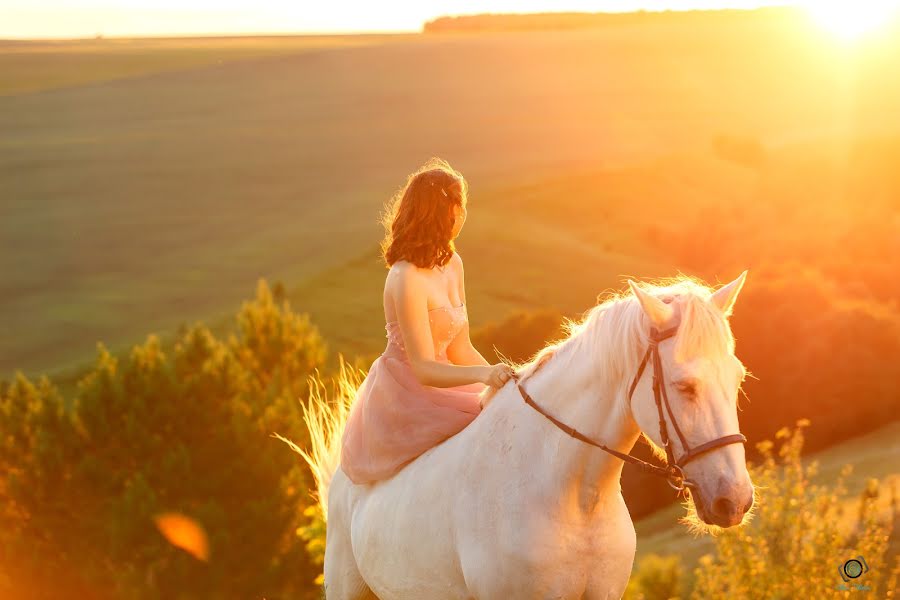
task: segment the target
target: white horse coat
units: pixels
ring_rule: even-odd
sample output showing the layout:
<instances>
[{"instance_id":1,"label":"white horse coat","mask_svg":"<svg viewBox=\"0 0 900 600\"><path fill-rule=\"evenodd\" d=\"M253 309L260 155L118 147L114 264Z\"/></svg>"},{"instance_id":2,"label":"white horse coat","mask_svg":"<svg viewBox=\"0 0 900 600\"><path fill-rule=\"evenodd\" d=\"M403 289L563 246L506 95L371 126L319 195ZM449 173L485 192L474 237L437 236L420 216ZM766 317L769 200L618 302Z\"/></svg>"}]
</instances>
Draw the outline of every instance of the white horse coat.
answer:
<instances>
[{"instance_id":1,"label":"white horse coat","mask_svg":"<svg viewBox=\"0 0 900 600\"><path fill-rule=\"evenodd\" d=\"M372 484L354 485L338 466L330 479L320 483L320 493L327 504L325 591L327 600L351 600L376 596L384 600L499 599L582 599L621 598L631 573L636 547L635 531L619 485L623 461L571 438L524 403L513 381L495 393L478 417L461 432L423 454L392 478ZM671 398L678 398L679 388L671 381L687 376L704 386L693 401L672 402L679 422L691 445L737 431L736 396L744 370L732 353L733 343L726 318L746 275L715 292L686 279L664 288L647 286L648 292L632 284L636 296L616 297L592 309L567 340L545 350L520 372L529 394L548 412L593 438L627 454L643 431L656 445L660 442L649 372L642 376L630 406L626 389L636 370L650 325L679 327L678 339L659 345ZM684 470L699 485L694 498L701 520L728 526L739 523L753 500L742 445L731 445L702 456ZM720 340L699 339L704 336L721 336ZM335 439L328 450L334 458Z\"/></svg>"}]
</instances>

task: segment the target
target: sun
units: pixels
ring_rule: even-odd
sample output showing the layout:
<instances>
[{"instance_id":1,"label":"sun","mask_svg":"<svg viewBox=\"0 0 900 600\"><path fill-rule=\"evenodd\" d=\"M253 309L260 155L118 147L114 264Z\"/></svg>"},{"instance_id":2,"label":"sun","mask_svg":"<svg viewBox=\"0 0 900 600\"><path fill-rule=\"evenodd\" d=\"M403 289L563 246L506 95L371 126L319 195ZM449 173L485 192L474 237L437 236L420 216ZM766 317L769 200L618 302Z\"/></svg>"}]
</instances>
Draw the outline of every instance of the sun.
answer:
<instances>
[{"instance_id":1,"label":"sun","mask_svg":"<svg viewBox=\"0 0 900 600\"><path fill-rule=\"evenodd\" d=\"M820 26L841 38L848 41L855 40L885 25L900 12L900 0L858 0L854 2L842 0L806 0L801 3L806 11Z\"/></svg>"}]
</instances>

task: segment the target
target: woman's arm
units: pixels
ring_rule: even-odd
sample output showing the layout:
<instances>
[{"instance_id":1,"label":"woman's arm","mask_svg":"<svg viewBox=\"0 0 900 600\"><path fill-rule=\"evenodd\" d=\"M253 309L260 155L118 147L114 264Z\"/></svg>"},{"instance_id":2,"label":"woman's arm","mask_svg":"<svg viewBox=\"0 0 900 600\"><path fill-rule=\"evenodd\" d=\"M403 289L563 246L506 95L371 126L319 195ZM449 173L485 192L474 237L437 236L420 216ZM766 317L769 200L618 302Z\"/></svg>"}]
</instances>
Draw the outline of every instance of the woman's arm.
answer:
<instances>
[{"instance_id":1,"label":"woman's arm","mask_svg":"<svg viewBox=\"0 0 900 600\"><path fill-rule=\"evenodd\" d=\"M447 348L447 355L449 360L456 365L491 365L480 353L474 346L470 339L468 322Z\"/></svg>"},{"instance_id":2,"label":"woman's arm","mask_svg":"<svg viewBox=\"0 0 900 600\"><path fill-rule=\"evenodd\" d=\"M393 292L398 322L413 372L421 384L436 387L452 387L479 382L486 383L490 377L492 368L481 364L473 365L446 364L435 360L433 341L430 328L427 304L427 291L420 277L412 268L399 270L395 272L398 279L393 287Z\"/></svg>"},{"instance_id":3,"label":"woman's arm","mask_svg":"<svg viewBox=\"0 0 900 600\"><path fill-rule=\"evenodd\" d=\"M467 319L464 327L447 348L447 355L450 361L457 365L488 365L490 364L473 345L470 338L470 330L468 321ZM456 265L458 274L459 290L459 295L462 303L466 303L464 272L462 260L458 254L454 254L453 261Z\"/></svg>"}]
</instances>

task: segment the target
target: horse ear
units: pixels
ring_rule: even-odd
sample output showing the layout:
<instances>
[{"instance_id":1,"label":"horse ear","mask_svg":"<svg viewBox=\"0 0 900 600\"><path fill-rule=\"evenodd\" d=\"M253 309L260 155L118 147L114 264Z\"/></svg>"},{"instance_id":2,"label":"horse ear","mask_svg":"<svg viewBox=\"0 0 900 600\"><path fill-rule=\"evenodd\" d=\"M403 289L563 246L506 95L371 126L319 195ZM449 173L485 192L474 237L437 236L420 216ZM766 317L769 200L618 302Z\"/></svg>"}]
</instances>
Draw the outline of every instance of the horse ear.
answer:
<instances>
[{"instance_id":1,"label":"horse ear","mask_svg":"<svg viewBox=\"0 0 900 600\"><path fill-rule=\"evenodd\" d=\"M672 304L663 302L662 300L643 291L634 281L629 279L628 283L632 291L637 298L644 312L656 328L660 328L671 319L674 314L674 308Z\"/></svg>"},{"instance_id":2,"label":"horse ear","mask_svg":"<svg viewBox=\"0 0 900 600\"><path fill-rule=\"evenodd\" d=\"M722 287L712 294L710 301L722 311L725 316L730 316L735 302L744 284L747 274L747 269L740 276L730 283Z\"/></svg>"}]
</instances>

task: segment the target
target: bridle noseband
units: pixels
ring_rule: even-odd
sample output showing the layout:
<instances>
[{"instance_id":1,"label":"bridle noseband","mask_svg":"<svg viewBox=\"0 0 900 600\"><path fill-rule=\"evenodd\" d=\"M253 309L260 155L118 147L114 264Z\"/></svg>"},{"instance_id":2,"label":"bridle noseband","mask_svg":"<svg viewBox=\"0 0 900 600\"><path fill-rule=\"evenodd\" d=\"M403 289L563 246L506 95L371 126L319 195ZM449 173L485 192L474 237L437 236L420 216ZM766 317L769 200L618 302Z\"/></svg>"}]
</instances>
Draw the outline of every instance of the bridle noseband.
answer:
<instances>
[{"instance_id":1,"label":"bridle noseband","mask_svg":"<svg viewBox=\"0 0 900 600\"><path fill-rule=\"evenodd\" d=\"M591 439L574 428L560 421L542 409L524 389L522 380L517 378L516 385L524 401L565 433L578 440L601 449L623 460L639 467L645 472L665 478L673 489L681 491L687 488L696 487L696 483L685 478L683 467L703 454L727 445L738 443L746 443L746 437L741 434L734 434L721 437L692 448L688 444L686 439L678 425L669 403L663 378L663 370L658 348L659 343L674 336L678 326L660 332L655 328L651 328L648 347L627 394L629 403L648 362L652 362L653 372L653 393L659 417L660 436L667 455L667 465L663 467L657 466L627 454L618 451ZM676 459L672 448L667 425L663 411L664 404L675 431L685 452L680 458Z\"/></svg>"}]
</instances>

